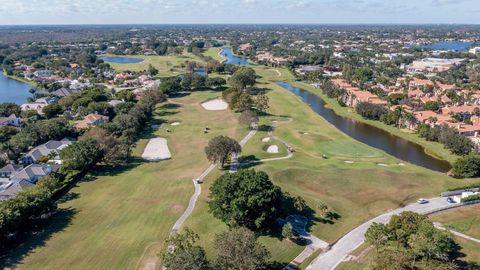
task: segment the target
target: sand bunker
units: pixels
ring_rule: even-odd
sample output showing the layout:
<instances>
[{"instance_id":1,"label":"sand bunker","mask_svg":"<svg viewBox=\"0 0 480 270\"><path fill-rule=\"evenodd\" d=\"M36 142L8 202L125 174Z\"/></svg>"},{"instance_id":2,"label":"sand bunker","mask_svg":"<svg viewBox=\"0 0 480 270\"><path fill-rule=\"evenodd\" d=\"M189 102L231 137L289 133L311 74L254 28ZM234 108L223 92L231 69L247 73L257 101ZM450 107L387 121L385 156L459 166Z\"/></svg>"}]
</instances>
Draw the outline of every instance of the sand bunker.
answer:
<instances>
[{"instance_id":1,"label":"sand bunker","mask_svg":"<svg viewBox=\"0 0 480 270\"><path fill-rule=\"evenodd\" d=\"M382 163L378 163L377 165L379 166L386 167L389 165Z\"/></svg>"},{"instance_id":2,"label":"sand bunker","mask_svg":"<svg viewBox=\"0 0 480 270\"><path fill-rule=\"evenodd\" d=\"M226 110L228 108L228 104L224 101L220 99L215 99L213 100L207 101L201 104L204 109L214 111L222 110Z\"/></svg>"},{"instance_id":3,"label":"sand bunker","mask_svg":"<svg viewBox=\"0 0 480 270\"><path fill-rule=\"evenodd\" d=\"M344 161L344 163L351 164L355 163L353 162L355 161L350 161L346 160L348 161Z\"/></svg>"},{"instance_id":4,"label":"sand bunker","mask_svg":"<svg viewBox=\"0 0 480 270\"><path fill-rule=\"evenodd\" d=\"M277 145L271 145L267 148L267 152L270 153L277 153L279 152L278 147Z\"/></svg>"},{"instance_id":5,"label":"sand bunker","mask_svg":"<svg viewBox=\"0 0 480 270\"><path fill-rule=\"evenodd\" d=\"M269 142L271 138L270 137L266 137L262 139L262 142Z\"/></svg>"},{"instance_id":6,"label":"sand bunker","mask_svg":"<svg viewBox=\"0 0 480 270\"><path fill-rule=\"evenodd\" d=\"M155 139L150 139L143 152L142 157L143 158L150 161L155 161L169 159L171 158L171 154L168 148L167 141L165 138L153 138Z\"/></svg>"},{"instance_id":7,"label":"sand bunker","mask_svg":"<svg viewBox=\"0 0 480 270\"><path fill-rule=\"evenodd\" d=\"M176 126L180 125L180 122L174 122L170 124L172 125L170 126Z\"/></svg>"}]
</instances>

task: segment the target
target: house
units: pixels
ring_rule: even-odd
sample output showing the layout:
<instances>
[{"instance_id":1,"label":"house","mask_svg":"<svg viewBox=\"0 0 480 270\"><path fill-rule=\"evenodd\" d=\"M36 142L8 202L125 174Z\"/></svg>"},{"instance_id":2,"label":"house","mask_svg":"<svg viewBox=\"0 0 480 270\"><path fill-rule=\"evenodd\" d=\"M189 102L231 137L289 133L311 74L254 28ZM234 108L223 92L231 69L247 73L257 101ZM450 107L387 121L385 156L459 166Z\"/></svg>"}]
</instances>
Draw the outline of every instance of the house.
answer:
<instances>
[{"instance_id":1,"label":"house","mask_svg":"<svg viewBox=\"0 0 480 270\"><path fill-rule=\"evenodd\" d=\"M51 92L51 94L60 98L73 95L74 94L81 93L79 92L81 91L67 88L62 88L55 91Z\"/></svg>"},{"instance_id":2,"label":"house","mask_svg":"<svg viewBox=\"0 0 480 270\"><path fill-rule=\"evenodd\" d=\"M81 120L75 122L74 129L75 127L78 131L80 129L84 129L98 125L98 124L107 123L109 122L109 117L95 113L86 116Z\"/></svg>"},{"instance_id":3,"label":"house","mask_svg":"<svg viewBox=\"0 0 480 270\"><path fill-rule=\"evenodd\" d=\"M10 116L6 117L0 117L0 126L11 126L20 127L22 120L21 118L16 116L15 114L11 114Z\"/></svg>"},{"instance_id":4,"label":"house","mask_svg":"<svg viewBox=\"0 0 480 270\"><path fill-rule=\"evenodd\" d=\"M27 103L23 104L20 106L22 111L27 111L34 110L40 115L44 114L43 113L43 108L47 106L49 104L43 103L31 102L33 103Z\"/></svg>"},{"instance_id":5,"label":"house","mask_svg":"<svg viewBox=\"0 0 480 270\"><path fill-rule=\"evenodd\" d=\"M247 44L240 44L239 46L239 50L240 52L244 52L252 49L253 48L251 44L249 43L245 43Z\"/></svg>"},{"instance_id":6,"label":"house","mask_svg":"<svg viewBox=\"0 0 480 270\"><path fill-rule=\"evenodd\" d=\"M20 165L18 165L10 163L4 166L5 167L0 168L0 178L10 178L11 175L15 172L21 169L23 167Z\"/></svg>"},{"instance_id":7,"label":"house","mask_svg":"<svg viewBox=\"0 0 480 270\"><path fill-rule=\"evenodd\" d=\"M24 180L28 181L33 184L36 184L40 178L47 175L51 173L54 169L51 165L47 164L31 164L21 170L14 173L10 176L10 180L13 182L18 182L22 180Z\"/></svg>"},{"instance_id":8,"label":"house","mask_svg":"<svg viewBox=\"0 0 480 270\"><path fill-rule=\"evenodd\" d=\"M24 190L33 186L35 185L30 182L25 180L21 180L17 182L12 181L7 184L1 189L0 190L0 201L8 200L9 199L13 197L18 193Z\"/></svg>"},{"instance_id":9,"label":"house","mask_svg":"<svg viewBox=\"0 0 480 270\"><path fill-rule=\"evenodd\" d=\"M22 164L29 164L38 162L42 157L48 157L50 158L49 162L52 162L56 164L62 164L58 154L64 148L68 146L74 142L71 138L65 138L60 141L51 140L44 144L38 146L32 149L20 159Z\"/></svg>"}]
</instances>

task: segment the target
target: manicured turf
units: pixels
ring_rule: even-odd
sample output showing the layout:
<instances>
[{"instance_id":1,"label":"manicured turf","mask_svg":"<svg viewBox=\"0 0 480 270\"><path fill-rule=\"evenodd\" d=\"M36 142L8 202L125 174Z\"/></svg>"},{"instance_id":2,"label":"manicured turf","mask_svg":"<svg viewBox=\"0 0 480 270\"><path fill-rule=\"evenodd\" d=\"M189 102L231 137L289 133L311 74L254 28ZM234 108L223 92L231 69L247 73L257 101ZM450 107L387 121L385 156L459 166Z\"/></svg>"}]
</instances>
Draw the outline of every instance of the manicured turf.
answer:
<instances>
[{"instance_id":1,"label":"manicured turf","mask_svg":"<svg viewBox=\"0 0 480 270\"><path fill-rule=\"evenodd\" d=\"M158 109L157 120L163 119L170 122L181 121L179 126L162 125L159 131L149 133L138 144L135 154L139 154L150 136L159 136L167 138L172 155L172 160L150 163L146 162L134 163L125 168L106 172L98 172L87 181L79 183L71 192L79 197L60 205L60 209L70 209L75 212L67 223L63 215L56 218L52 224L68 223L53 234L47 235L39 235L27 243L24 248L17 248L11 256L20 262L15 267L29 269L134 269L146 247L152 243L158 242L162 243L176 220L184 210L193 191L191 179L199 175L209 164L205 157L203 149L211 137L222 134L238 138L244 135L245 130L239 128L234 114L229 111L206 111L199 104L202 100L219 96L218 92L204 91L174 100L185 104L178 108L174 104L172 109ZM211 130L209 134L204 134L203 130L207 125ZM166 128L171 129L170 133L166 132ZM153 254L159 254L157 249Z\"/></svg>"},{"instance_id":2,"label":"manicured turf","mask_svg":"<svg viewBox=\"0 0 480 270\"><path fill-rule=\"evenodd\" d=\"M29 254L23 249L16 249L15 257L26 254L25 258L20 260L19 268L44 269L72 268L83 269L99 269L134 268L147 246L157 243L148 253L153 255L157 254L172 225L186 206L193 189L191 179L201 173L208 165L203 149L210 137L221 134L240 139L248 132L244 127L240 127L235 115L230 111L205 111L198 103L221 93L206 91L175 100L182 103L181 107L168 109L167 113L159 109L157 118L173 122L180 121L180 126L167 126L172 132L168 133L164 125L155 135L167 138L172 155L171 160L154 163L141 163L113 172L104 173L98 172L90 182L81 183L71 191L80 196L60 205L62 209L71 209L76 211L70 223L31 250ZM266 89L270 102L269 114L285 118L292 117L294 122L278 126L274 135L290 143L296 151L291 159L260 164L255 169L267 171L274 182L293 196L302 196L313 210L317 211L320 204L325 202L340 218L331 222L325 222L317 214L310 229L313 234L324 240L332 242L361 223L389 209L396 208L422 197L436 196L447 188L470 184L480 180L456 180L442 174L411 165L399 166L399 160L387 155L383 152L356 141L342 133L315 113L295 96L271 82L281 80L292 80L293 76L284 69L273 69L255 65L256 73L263 77L257 85ZM185 224L200 235L200 244L205 247L209 257L213 258L214 250L212 243L214 235L226 229L225 225L208 213L208 186L225 171L214 170L202 186L203 192L193 213ZM303 247L273 237L261 236L260 241L266 245L277 262L287 263L300 253ZM266 133L258 133L244 149L242 155L263 155L259 141ZM139 155L146 143L146 139L139 141L135 154ZM262 118L262 123L268 124L275 116ZM208 134L202 134L206 126L213 130ZM388 164L382 168L378 163Z\"/></svg>"},{"instance_id":3,"label":"manicured turf","mask_svg":"<svg viewBox=\"0 0 480 270\"><path fill-rule=\"evenodd\" d=\"M443 226L475 238L480 239L480 205L473 205L471 206L465 207L457 209L453 209L445 212L434 215L430 218L434 221L440 222Z\"/></svg>"},{"instance_id":4,"label":"manicured turf","mask_svg":"<svg viewBox=\"0 0 480 270\"><path fill-rule=\"evenodd\" d=\"M296 82L291 84L295 86L309 91L321 96L323 100L325 100L329 107L335 111L339 115L343 116L372 125L385 130L395 135L406 139L416 143L424 147L426 152L431 155L448 161L452 163L459 157L453 154L441 144L436 142L430 142L420 137L415 133L409 130L405 130L396 128L396 127L387 125L380 121L368 120L363 118L355 112L352 108L340 106L336 99L332 99L323 94L321 90L305 83L300 83Z\"/></svg>"},{"instance_id":5,"label":"manicured turf","mask_svg":"<svg viewBox=\"0 0 480 270\"><path fill-rule=\"evenodd\" d=\"M176 56L172 55L162 56L140 56L142 55L116 56L118 57L141 58L145 60L139 63L123 64L107 62L117 71L142 71L147 70L150 64L159 70L159 74L162 76L172 76L180 74L185 72L180 65L187 61L195 61L200 63L204 63L200 58L190 53L184 52L183 55ZM115 57L115 55L112 56Z\"/></svg>"},{"instance_id":6,"label":"manicured turf","mask_svg":"<svg viewBox=\"0 0 480 270\"><path fill-rule=\"evenodd\" d=\"M220 62L223 62L225 59L219 55L219 53L221 49L220 47L210 47L212 48L208 48L204 53L205 56L209 56L216 60Z\"/></svg>"}]
</instances>

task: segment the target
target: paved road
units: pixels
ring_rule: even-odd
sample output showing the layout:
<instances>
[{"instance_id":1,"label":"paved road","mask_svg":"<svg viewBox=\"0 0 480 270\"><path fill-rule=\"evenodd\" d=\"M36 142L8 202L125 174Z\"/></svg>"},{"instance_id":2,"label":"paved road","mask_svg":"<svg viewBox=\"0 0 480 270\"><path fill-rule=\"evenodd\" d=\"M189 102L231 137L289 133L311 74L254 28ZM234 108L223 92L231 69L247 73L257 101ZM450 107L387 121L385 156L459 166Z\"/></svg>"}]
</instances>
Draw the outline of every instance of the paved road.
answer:
<instances>
[{"instance_id":1,"label":"paved road","mask_svg":"<svg viewBox=\"0 0 480 270\"><path fill-rule=\"evenodd\" d=\"M453 230L448 228L443 227L440 223L435 222L434 225L437 228L441 230L445 230L457 236L465 239L468 240L478 243L480 243L480 239L475 238L464 234Z\"/></svg>"},{"instance_id":2,"label":"paved road","mask_svg":"<svg viewBox=\"0 0 480 270\"><path fill-rule=\"evenodd\" d=\"M249 132L239 143L239 145L243 148L246 144L256 133L258 129L257 125L255 125ZM239 154L232 154L231 160L231 164L229 172L232 173L236 172L240 166L241 165L238 161Z\"/></svg>"},{"instance_id":3,"label":"paved road","mask_svg":"<svg viewBox=\"0 0 480 270\"><path fill-rule=\"evenodd\" d=\"M466 206L461 204L450 204L443 198L438 197L429 200L430 202L426 204L413 203L402 208L396 209L376 217L362 224L342 237L333 245L331 249L317 257L306 269L309 270L329 270L333 269L350 253L363 243L364 239L364 235L367 230L372 224L373 222L382 223L387 223L391 217L404 211L411 211L423 214L429 214L449 209L455 207Z\"/></svg>"},{"instance_id":4,"label":"paved road","mask_svg":"<svg viewBox=\"0 0 480 270\"><path fill-rule=\"evenodd\" d=\"M305 230L306 225L308 224L308 220L305 216L293 215L286 218L286 221L292 224L293 229L299 234L299 236L306 240L307 244L305 249L288 265L283 270L294 270L309 257L318 250L328 248L329 244L326 242L312 235Z\"/></svg>"},{"instance_id":5,"label":"paved road","mask_svg":"<svg viewBox=\"0 0 480 270\"><path fill-rule=\"evenodd\" d=\"M201 185L194 180L196 179L192 180L192 181L195 187L195 189L194 193L190 199L187 209L185 210L181 216L176 222L172 228L172 233L174 233L178 231L185 221L190 215L192 213L197 201L199 196L201 193ZM198 177L201 181L202 180L216 167L216 164L212 164Z\"/></svg>"}]
</instances>

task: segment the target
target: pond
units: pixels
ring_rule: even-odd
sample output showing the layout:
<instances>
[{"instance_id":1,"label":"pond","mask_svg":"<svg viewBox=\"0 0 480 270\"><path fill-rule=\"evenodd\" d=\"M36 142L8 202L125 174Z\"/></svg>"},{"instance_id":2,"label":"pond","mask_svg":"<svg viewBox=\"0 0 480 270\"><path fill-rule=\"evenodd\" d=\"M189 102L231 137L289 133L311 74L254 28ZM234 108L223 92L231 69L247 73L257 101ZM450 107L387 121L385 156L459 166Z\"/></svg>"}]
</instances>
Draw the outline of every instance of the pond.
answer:
<instances>
[{"instance_id":1,"label":"pond","mask_svg":"<svg viewBox=\"0 0 480 270\"><path fill-rule=\"evenodd\" d=\"M424 148L417 144L396 136L382 129L360 122L337 115L333 110L325 107L325 102L318 96L305 90L294 87L288 83L284 82L278 82L277 84L300 98L305 103L309 105L314 111L347 135L359 141L368 145L382 150L391 155L404 161L436 171L443 172L447 172L452 168L448 161L441 160L426 154Z\"/></svg>"},{"instance_id":2,"label":"pond","mask_svg":"<svg viewBox=\"0 0 480 270\"><path fill-rule=\"evenodd\" d=\"M22 104L28 101L26 99L32 95L29 91L33 86L27 84L10 78L5 75L0 70L0 103L11 102L18 104Z\"/></svg>"},{"instance_id":3,"label":"pond","mask_svg":"<svg viewBox=\"0 0 480 270\"><path fill-rule=\"evenodd\" d=\"M99 58L106 62L116 63L121 64L128 64L139 63L144 61L144 59L140 58L121 57L99 56Z\"/></svg>"},{"instance_id":4,"label":"pond","mask_svg":"<svg viewBox=\"0 0 480 270\"><path fill-rule=\"evenodd\" d=\"M471 47L474 44L471 42L436 42L438 43L427 44L423 45L411 46L408 47L413 47L425 49L442 50L457 51L459 52L464 51Z\"/></svg>"},{"instance_id":5,"label":"pond","mask_svg":"<svg viewBox=\"0 0 480 270\"><path fill-rule=\"evenodd\" d=\"M242 65L250 65L250 64L246 58L234 55L230 48L229 47L225 47L220 51L220 55L222 55L226 60L225 64Z\"/></svg>"}]
</instances>

